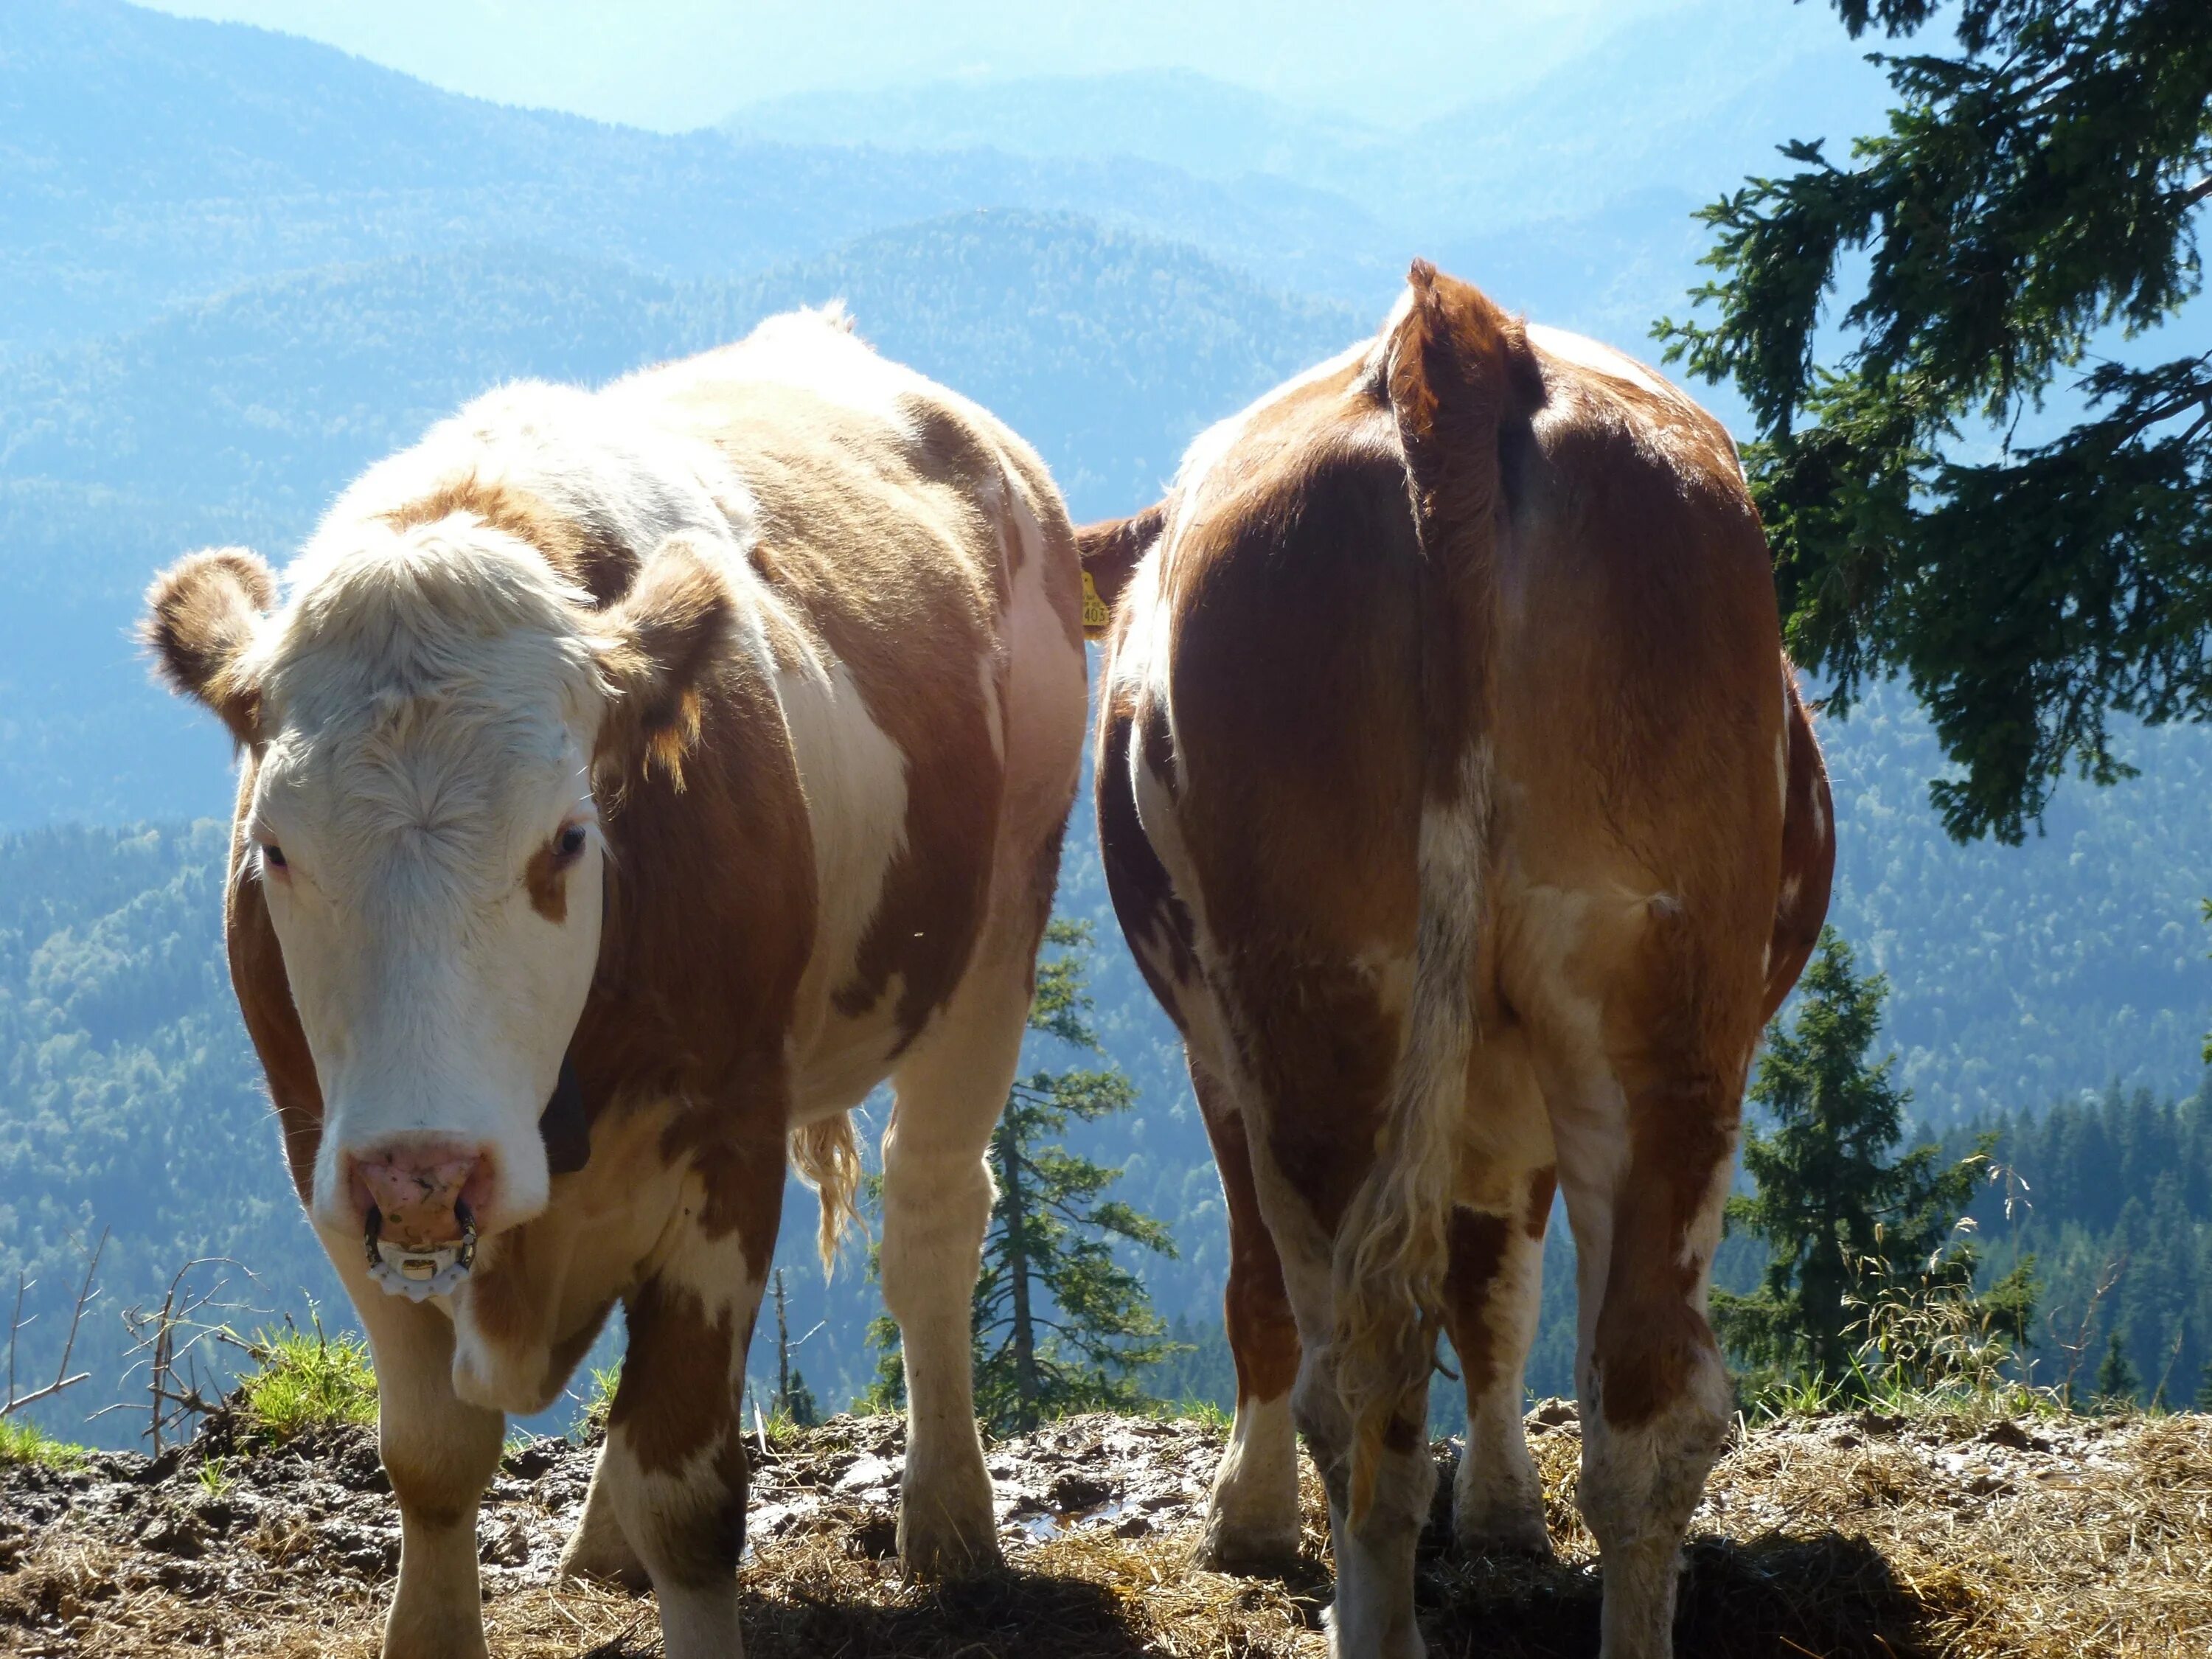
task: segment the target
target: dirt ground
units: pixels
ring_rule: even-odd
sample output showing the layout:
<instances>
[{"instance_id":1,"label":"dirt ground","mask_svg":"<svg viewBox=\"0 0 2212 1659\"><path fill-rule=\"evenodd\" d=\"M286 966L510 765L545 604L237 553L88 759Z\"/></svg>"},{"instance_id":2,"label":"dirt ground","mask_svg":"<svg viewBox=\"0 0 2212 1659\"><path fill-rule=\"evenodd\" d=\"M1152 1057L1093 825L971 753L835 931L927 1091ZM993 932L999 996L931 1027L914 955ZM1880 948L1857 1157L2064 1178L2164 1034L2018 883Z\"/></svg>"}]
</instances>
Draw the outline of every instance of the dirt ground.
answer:
<instances>
[{"instance_id":1,"label":"dirt ground","mask_svg":"<svg viewBox=\"0 0 2212 1659\"><path fill-rule=\"evenodd\" d=\"M2009 1419L1978 1426L1860 1415L1763 1425L1738 1437L1715 1474L1685 1554L1678 1655L1800 1658L2212 1655L2212 1418ZM1330 1587L1320 1487L1308 1472L1306 1539L1297 1565L1279 1576L1232 1577L1195 1570L1189 1558L1220 1436L1198 1423L1091 1416L991 1447L1006 1568L975 1583L906 1585L891 1558L902 1432L894 1419L841 1419L774 1445L757 1466L744 1583L752 1658L951 1659L958 1655L1318 1656ZM366 1431L332 1431L252 1455L234 1449L220 1420L190 1447L159 1459L102 1455L70 1471L16 1468L0 1475L0 1652L32 1656L370 1656L398 1551L396 1511ZM521 1659L641 1659L659 1650L651 1599L553 1582L558 1550L582 1503L592 1453L562 1440L515 1446L486 1498L479 1534L492 1652ZM1529 1419L1549 1505L1556 1561L1462 1559L1433 1528L1419 1582L1424 1625L1434 1655L1586 1656L1596 1653L1599 1584L1594 1550L1571 1502L1579 1435L1571 1405L1549 1401Z\"/></svg>"}]
</instances>

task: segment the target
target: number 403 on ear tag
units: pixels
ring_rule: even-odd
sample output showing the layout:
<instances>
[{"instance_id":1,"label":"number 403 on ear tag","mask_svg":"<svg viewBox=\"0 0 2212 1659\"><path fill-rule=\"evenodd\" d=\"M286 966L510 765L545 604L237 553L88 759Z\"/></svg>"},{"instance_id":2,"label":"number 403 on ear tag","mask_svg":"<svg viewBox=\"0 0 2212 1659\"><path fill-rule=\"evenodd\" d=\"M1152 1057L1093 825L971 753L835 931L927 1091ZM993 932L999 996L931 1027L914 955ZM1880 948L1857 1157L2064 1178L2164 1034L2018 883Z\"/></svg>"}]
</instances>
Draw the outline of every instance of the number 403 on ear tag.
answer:
<instances>
[{"instance_id":1,"label":"number 403 on ear tag","mask_svg":"<svg viewBox=\"0 0 2212 1659\"><path fill-rule=\"evenodd\" d=\"M1086 635L1094 636L1103 632L1110 623L1110 613L1097 592L1091 572L1085 569L1082 573L1082 622Z\"/></svg>"}]
</instances>

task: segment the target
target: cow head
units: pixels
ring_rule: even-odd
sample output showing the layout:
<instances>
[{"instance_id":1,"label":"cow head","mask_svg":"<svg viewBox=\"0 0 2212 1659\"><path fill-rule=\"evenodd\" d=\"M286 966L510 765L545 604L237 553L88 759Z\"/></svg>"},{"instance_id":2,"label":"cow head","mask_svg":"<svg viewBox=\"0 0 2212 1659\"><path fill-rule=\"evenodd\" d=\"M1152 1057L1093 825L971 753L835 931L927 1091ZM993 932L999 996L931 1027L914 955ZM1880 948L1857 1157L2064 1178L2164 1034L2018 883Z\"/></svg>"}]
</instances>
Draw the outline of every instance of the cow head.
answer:
<instances>
[{"instance_id":1,"label":"cow head","mask_svg":"<svg viewBox=\"0 0 2212 1659\"><path fill-rule=\"evenodd\" d=\"M720 575L687 540L672 537L647 562L626 599L599 611L533 547L464 514L413 527L356 526L325 534L295 567L285 604L265 563L238 549L192 554L154 584L144 633L164 678L220 714L249 756L237 881L259 883L325 1104L309 1207L319 1228L358 1238L373 1221L399 1246L425 1253L527 1220L546 1204L550 1175L538 1127L594 979L606 858L599 800L642 766L679 767L732 605Z\"/></svg>"}]
</instances>

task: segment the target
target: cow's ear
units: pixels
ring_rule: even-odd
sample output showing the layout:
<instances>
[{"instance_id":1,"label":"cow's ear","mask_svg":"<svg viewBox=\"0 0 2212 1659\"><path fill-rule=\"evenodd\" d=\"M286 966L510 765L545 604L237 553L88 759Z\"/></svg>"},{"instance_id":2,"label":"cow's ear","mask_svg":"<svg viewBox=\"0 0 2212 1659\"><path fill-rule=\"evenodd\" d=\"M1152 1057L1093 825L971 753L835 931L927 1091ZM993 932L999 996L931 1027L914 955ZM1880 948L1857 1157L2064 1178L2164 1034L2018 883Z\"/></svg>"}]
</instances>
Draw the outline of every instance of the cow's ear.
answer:
<instances>
[{"instance_id":1,"label":"cow's ear","mask_svg":"<svg viewBox=\"0 0 2212 1659\"><path fill-rule=\"evenodd\" d=\"M1107 633L1112 609L1143 557L1158 538L1165 523L1165 507L1163 502L1127 519L1102 521L1079 527L1075 532L1079 558L1085 581L1085 629L1086 638L1099 639Z\"/></svg>"},{"instance_id":2,"label":"cow's ear","mask_svg":"<svg viewBox=\"0 0 2212 1659\"><path fill-rule=\"evenodd\" d=\"M159 675L176 690L200 701L222 717L240 744L254 742L259 724L260 689L246 668L247 655L261 621L275 602L277 583L268 564L256 554L239 547L205 550L185 556L156 579L146 593L147 613L140 626L139 637L153 653Z\"/></svg>"},{"instance_id":3,"label":"cow's ear","mask_svg":"<svg viewBox=\"0 0 2212 1659\"><path fill-rule=\"evenodd\" d=\"M659 765L682 787L681 761L698 736L702 693L720 658L735 605L726 580L709 558L688 537L666 538L647 557L629 593L605 614L601 668L613 697L599 738L599 758L624 776Z\"/></svg>"}]
</instances>

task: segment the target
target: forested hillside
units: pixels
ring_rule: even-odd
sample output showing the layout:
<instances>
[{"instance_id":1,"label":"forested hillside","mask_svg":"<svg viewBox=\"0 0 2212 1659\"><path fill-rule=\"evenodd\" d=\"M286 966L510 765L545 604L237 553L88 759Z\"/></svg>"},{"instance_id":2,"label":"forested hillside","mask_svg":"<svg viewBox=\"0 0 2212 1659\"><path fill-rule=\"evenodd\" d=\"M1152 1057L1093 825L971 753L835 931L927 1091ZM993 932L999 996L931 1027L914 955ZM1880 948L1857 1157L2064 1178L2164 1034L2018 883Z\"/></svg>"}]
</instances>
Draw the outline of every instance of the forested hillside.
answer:
<instances>
[{"instance_id":1,"label":"forested hillside","mask_svg":"<svg viewBox=\"0 0 2212 1659\"><path fill-rule=\"evenodd\" d=\"M2212 1088L2178 1103L2146 1091L2114 1091L2058 1102L2045 1111L2014 1111L1947 1138L1947 1151L1963 1155L1991 1130L1995 1171L1972 1212L1990 1273L2001 1274L2030 1255L2044 1288L2035 1376L2054 1385L2072 1377L2077 1395L2090 1392L2111 1338L2117 1334L2143 1401L2156 1396L2170 1407L2211 1402L2212 1348Z\"/></svg>"},{"instance_id":2,"label":"forested hillside","mask_svg":"<svg viewBox=\"0 0 2212 1659\"><path fill-rule=\"evenodd\" d=\"M262 1081L232 1001L219 942L226 827L205 822L195 827L121 831L61 828L0 841L0 1282L12 1298L20 1275L31 1283L18 1368L25 1390L52 1379L89 1249L107 1233L96 1283L103 1293L88 1312L72 1359L93 1380L48 1406L46 1420L73 1427L86 1413L124 1397L130 1338L121 1316L132 1306L157 1304L171 1277L197 1258L223 1257L191 1275L203 1291L228 1281L243 1328L255 1322L250 1309L301 1312L308 1296L336 1296L337 1285L292 1198ZM131 1444L143 1425L137 1413L106 1422L108 1443Z\"/></svg>"}]
</instances>

